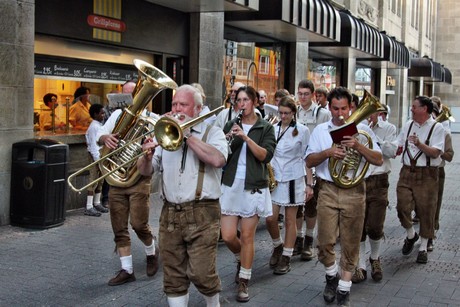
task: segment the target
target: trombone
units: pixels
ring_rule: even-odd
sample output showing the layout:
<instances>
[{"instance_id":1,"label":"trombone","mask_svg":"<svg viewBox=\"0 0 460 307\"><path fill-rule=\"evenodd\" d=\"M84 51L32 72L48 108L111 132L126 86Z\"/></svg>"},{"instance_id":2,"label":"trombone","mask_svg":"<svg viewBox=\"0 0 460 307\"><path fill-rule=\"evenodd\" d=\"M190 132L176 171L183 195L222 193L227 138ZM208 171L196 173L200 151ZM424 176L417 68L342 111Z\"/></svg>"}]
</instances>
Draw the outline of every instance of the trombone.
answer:
<instances>
[{"instance_id":1,"label":"trombone","mask_svg":"<svg viewBox=\"0 0 460 307\"><path fill-rule=\"evenodd\" d=\"M130 158L86 185L80 188L75 187L72 182L74 178L89 170L96 165L103 165L103 163L124 150L128 150L134 144L153 133L159 145L164 149L170 151L178 150L184 141L184 135L183 131L201 122L224 109L224 106L220 106L212 111L182 124L177 123L174 119L165 116L157 120L149 119L150 123L154 125L154 128L145 132L137 137L123 144L98 160L93 162L69 176L67 182L71 189L76 192L80 193L84 190L109 176L113 175L121 169L137 160L141 156L148 152L148 150L139 151ZM140 148L136 148L134 150L136 151Z\"/></svg>"}]
</instances>

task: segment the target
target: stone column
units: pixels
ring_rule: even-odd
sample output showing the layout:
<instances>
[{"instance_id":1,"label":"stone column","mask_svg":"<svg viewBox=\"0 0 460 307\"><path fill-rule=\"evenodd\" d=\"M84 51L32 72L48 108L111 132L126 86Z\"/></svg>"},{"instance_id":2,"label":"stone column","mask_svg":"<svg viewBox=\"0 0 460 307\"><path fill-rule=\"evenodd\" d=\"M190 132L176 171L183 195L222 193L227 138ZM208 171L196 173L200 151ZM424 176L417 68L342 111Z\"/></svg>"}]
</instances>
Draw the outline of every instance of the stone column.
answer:
<instances>
[{"instance_id":1,"label":"stone column","mask_svg":"<svg viewBox=\"0 0 460 307\"><path fill-rule=\"evenodd\" d=\"M0 56L2 60L0 72L0 182L4 183L0 187L0 225L9 224L10 198L11 156L13 143L29 138L33 138L33 92L34 60L34 20L35 0L2 0L0 4L1 17L0 22Z\"/></svg>"},{"instance_id":2,"label":"stone column","mask_svg":"<svg viewBox=\"0 0 460 307\"><path fill-rule=\"evenodd\" d=\"M308 54L309 54L308 50L309 46L308 42L297 42L290 44L290 50L289 61L287 65L289 65L288 72L288 88L286 88L290 93L296 95L298 83L303 79L307 79L308 73L308 61L309 63Z\"/></svg>"},{"instance_id":3,"label":"stone column","mask_svg":"<svg viewBox=\"0 0 460 307\"><path fill-rule=\"evenodd\" d=\"M190 83L197 82L201 84L205 92L206 97L206 104L212 109L222 105L222 82L223 78L224 44L224 12L216 13L190 13L190 73L189 77Z\"/></svg>"}]
</instances>

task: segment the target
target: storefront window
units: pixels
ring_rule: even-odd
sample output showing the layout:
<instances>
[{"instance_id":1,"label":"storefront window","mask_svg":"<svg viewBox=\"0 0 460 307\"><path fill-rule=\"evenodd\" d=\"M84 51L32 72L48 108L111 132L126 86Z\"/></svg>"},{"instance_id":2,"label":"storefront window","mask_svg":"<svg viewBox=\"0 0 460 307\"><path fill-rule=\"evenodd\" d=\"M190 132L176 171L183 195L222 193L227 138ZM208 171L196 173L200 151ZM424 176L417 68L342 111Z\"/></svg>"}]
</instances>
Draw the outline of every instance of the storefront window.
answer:
<instances>
[{"instance_id":1,"label":"storefront window","mask_svg":"<svg viewBox=\"0 0 460 307\"><path fill-rule=\"evenodd\" d=\"M330 90L336 87L336 65L325 65L322 63L316 62L312 60L310 62L308 75L308 79L314 82L315 88L323 86Z\"/></svg>"}]
</instances>

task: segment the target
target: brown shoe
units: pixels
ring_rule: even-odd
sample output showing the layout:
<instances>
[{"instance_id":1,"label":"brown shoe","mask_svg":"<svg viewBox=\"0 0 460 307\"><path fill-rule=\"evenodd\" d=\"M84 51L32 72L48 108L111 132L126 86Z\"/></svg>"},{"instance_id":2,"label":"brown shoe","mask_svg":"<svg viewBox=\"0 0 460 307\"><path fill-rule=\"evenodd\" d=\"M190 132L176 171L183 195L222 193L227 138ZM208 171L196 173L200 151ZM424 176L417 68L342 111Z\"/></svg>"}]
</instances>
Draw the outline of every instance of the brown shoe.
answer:
<instances>
[{"instance_id":1,"label":"brown shoe","mask_svg":"<svg viewBox=\"0 0 460 307\"><path fill-rule=\"evenodd\" d=\"M116 276L109 280L108 285L111 286L115 286L123 284L128 282L132 282L136 280L134 273L134 272L130 274L125 270L121 269Z\"/></svg>"},{"instance_id":2,"label":"brown shoe","mask_svg":"<svg viewBox=\"0 0 460 307\"><path fill-rule=\"evenodd\" d=\"M250 298L249 296L248 289L248 282L250 282L246 279L241 278L239 279L239 283L238 290L236 300L239 302L248 302Z\"/></svg>"},{"instance_id":3,"label":"brown shoe","mask_svg":"<svg viewBox=\"0 0 460 307\"><path fill-rule=\"evenodd\" d=\"M362 282L367 279L367 271L364 269L360 268L356 268L354 273L351 279L352 282L354 283L358 283Z\"/></svg>"},{"instance_id":4,"label":"brown shoe","mask_svg":"<svg viewBox=\"0 0 460 307\"><path fill-rule=\"evenodd\" d=\"M147 276L153 276L157 273L159 266L158 262L159 256L159 250L155 248L155 255L149 255L145 258L147 258L147 266L146 268Z\"/></svg>"},{"instance_id":5,"label":"brown shoe","mask_svg":"<svg viewBox=\"0 0 460 307\"><path fill-rule=\"evenodd\" d=\"M302 250L303 250L304 244L304 237L296 237L296 239L293 252L293 256L295 256L300 255Z\"/></svg>"},{"instance_id":6,"label":"brown shoe","mask_svg":"<svg viewBox=\"0 0 460 307\"><path fill-rule=\"evenodd\" d=\"M313 259L315 257L314 253L313 244L313 237L305 236L304 246L302 251L301 252L301 260L305 261L309 261Z\"/></svg>"},{"instance_id":7,"label":"brown shoe","mask_svg":"<svg viewBox=\"0 0 460 307\"><path fill-rule=\"evenodd\" d=\"M381 265L380 259L379 257L376 261L370 258L369 259L371 266L371 276L374 281L378 282L382 280L383 276L382 266Z\"/></svg>"},{"instance_id":8,"label":"brown shoe","mask_svg":"<svg viewBox=\"0 0 460 307\"><path fill-rule=\"evenodd\" d=\"M278 263L281 257L283 250L283 244L280 244L280 245L274 248L273 251L271 258L270 257L269 264L270 268L275 268Z\"/></svg>"},{"instance_id":9,"label":"brown shoe","mask_svg":"<svg viewBox=\"0 0 460 307\"><path fill-rule=\"evenodd\" d=\"M290 257L288 256L282 255L280 260L275 268L273 273L277 275L283 275L287 273L291 270L290 261Z\"/></svg>"}]
</instances>

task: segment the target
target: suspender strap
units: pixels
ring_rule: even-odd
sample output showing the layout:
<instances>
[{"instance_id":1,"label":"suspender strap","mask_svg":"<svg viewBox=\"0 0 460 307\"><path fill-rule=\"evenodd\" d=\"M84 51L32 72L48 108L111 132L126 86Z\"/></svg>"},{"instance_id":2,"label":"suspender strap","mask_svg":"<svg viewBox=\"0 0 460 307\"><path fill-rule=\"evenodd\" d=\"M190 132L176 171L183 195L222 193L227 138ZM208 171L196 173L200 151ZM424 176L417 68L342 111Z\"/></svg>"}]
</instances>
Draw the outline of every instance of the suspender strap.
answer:
<instances>
[{"instance_id":1,"label":"suspender strap","mask_svg":"<svg viewBox=\"0 0 460 307\"><path fill-rule=\"evenodd\" d=\"M203 185L204 178L205 172L205 166L204 162L200 160L199 166L199 170L197 186L195 197L195 201L199 201L201 196ZM208 134L212 126L208 125L202 139L203 142L206 142Z\"/></svg>"},{"instance_id":2,"label":"suspender strap","mask_svg":"<svg viewBox=\"0 0 460 307\"><path fill-rule=\"evenodd\" d=\"M423 153L421 150L414 156L416 157L412 157L409 151L407 150L408 146L408 140L414 122L412 121L408 130L407 136L406 137L404 154L407 152L410 162L411 166L411 170L416 167L416 163L419 158ZM435 126L436 126L437 122L435 122L430 129L429 133L426 140L425 139L425 143L427 146L429 145L431 136ZM426 166L429 167L430 165L430 157L426 155Z\"/></svg>"}]
</instances>

